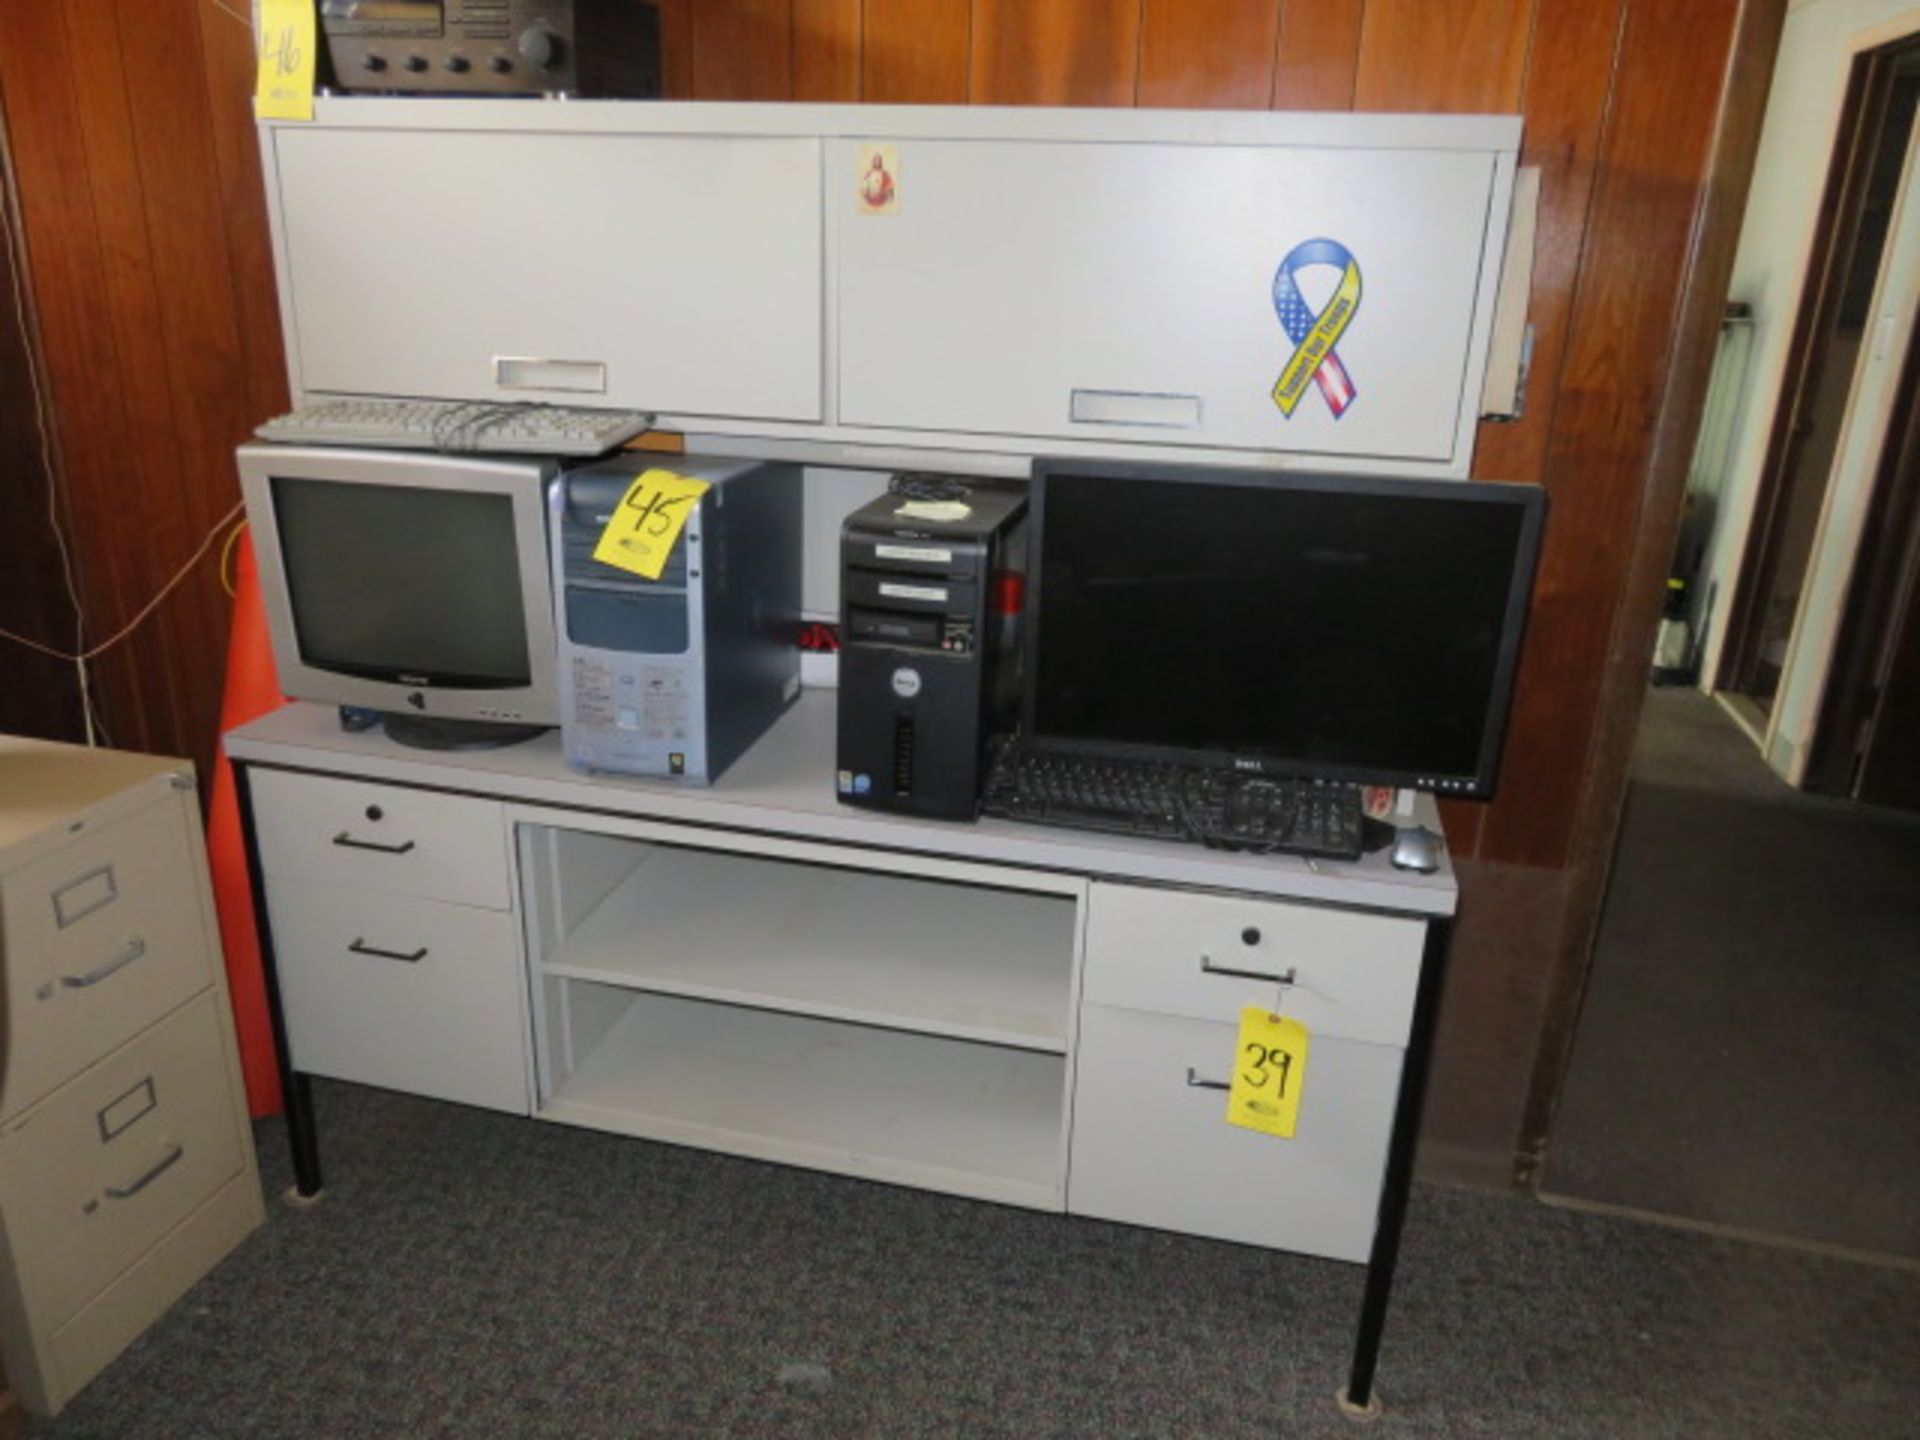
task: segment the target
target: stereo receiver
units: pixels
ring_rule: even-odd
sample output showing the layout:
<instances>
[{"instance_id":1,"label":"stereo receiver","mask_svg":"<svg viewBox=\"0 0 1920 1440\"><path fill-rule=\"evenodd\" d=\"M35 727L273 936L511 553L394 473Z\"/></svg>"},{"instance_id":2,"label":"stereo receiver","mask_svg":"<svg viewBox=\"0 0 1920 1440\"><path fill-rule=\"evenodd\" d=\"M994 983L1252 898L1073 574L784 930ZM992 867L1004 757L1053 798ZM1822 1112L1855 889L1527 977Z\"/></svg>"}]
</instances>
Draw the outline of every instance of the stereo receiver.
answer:
<instances>
[{"instance_id":1,"label":"stereo receiver","mask_svg":"<svg viewBox=\"0 0 1920 1440\"><path fill-rule=\"evenodd\" d=\"M660 31L657 4L641 0L320 0L319 13L335 89L403 94L553 94L595 98L656 98L660 92Z\"/></svg>"}]
</instances>

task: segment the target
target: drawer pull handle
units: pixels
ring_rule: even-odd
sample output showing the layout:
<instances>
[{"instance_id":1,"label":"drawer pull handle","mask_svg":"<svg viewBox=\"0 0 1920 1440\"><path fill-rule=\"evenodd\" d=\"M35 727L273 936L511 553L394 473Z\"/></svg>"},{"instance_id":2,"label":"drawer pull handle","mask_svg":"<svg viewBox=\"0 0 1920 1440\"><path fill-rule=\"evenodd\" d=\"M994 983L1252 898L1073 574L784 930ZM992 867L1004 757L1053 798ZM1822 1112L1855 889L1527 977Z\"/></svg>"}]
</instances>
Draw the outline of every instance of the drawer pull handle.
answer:
<instances>
[{"instance_id":1,"label":"drawer pull handle","mask_svg":"<svg viewBox=\"0 0 1920 1440\"><path fill-rule=\"evenodd\" d=\"M1230 1082L1203 1079L1199 1077L1193 1067L1188 1067L1186 1071L1186 1083L1189 1087L1223 1091L1230 1090Z\"/></svg>"},{"instance_id":2,"label":"drawer pull handle","mask_svg":"<svg viewBox=\"0 0 1920 1440\"><path fill-rule=\"evenodd\" d=\"M409 840L397 845L392 845L358 839L351 836L350 832L342 831L334 837L332 843L337 846L352 848L396 855L406 854L416 848L416 842Z\"/></svg>"},{"instance_id":3,"label":"drawer pull handle","mask_svg":"<svg viewBox=\"0 0 1920 1440\"><path fill-rule=\"evenodd\" d=\"M114 1199L126 1199L138 1194L184 1157L184 1148L176 1143L166 1155L138 1179L123 1187L108 1187L105 1194Z\"/></svg>"},{"instance_id":4,"label":"drawer pull handle","mask_svg":"<svg viewBox=\"0 0 1920 1440\"><path fill-rule=\"evenodd\" d=\"M410 954L367 945L362 938L357 937L347 948L351 953L394 960L409 963L419 963L429 952L427 947L421 947Z\"/></svg>"},{"instance_id":5,"label":"drawer pull handle","mask_svg":"<svg viewBox=\"0 0 1920 1440\"><path fill-rule=\"evenodd\" d=\"M135 936L118 955L92 970L81 975L62 975L61 980L62 987L74 989L87 988L97 984L141 958L147 952L144 939Z\"/></svg>"},{"instance_id":6,"label":"drawer pull handle","mask_svg":"<svg viewBox=\"0 0 1920 1440\"><path fill-rule=\"evenodd\" d=\"M1291 967L1278 974L1252 971L1215 965L1206 954L1200 957L1200 969L1207 974L1251 979L1291 986L1297 983L1297 967Z\"/></svg>"}]
</instances>

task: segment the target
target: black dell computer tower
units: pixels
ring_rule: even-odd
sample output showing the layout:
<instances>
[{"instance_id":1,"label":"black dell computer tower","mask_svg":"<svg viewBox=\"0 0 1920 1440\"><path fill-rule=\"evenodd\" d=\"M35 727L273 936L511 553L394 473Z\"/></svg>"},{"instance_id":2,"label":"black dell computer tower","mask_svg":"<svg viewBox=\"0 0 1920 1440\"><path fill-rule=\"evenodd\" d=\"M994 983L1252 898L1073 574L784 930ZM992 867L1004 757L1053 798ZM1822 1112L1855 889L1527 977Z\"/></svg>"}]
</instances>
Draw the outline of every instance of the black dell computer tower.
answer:
<instances>
[{"instance_id":1,"label":"black dell computer tower","mask_svg":"<svg viewBox=\"0 0 1920 1440\"><path fill-rule=\"evenodd\" d=\"M1004 578L1017 567L1027 500L1023 487L949 481L936 500L889 493L854 512L843 526L836 791L844 803L924 816L971 819L977 812L988 735L1014 719L1011 637L1017 618L1018 583Z\"/></svg>"}]
</instances>

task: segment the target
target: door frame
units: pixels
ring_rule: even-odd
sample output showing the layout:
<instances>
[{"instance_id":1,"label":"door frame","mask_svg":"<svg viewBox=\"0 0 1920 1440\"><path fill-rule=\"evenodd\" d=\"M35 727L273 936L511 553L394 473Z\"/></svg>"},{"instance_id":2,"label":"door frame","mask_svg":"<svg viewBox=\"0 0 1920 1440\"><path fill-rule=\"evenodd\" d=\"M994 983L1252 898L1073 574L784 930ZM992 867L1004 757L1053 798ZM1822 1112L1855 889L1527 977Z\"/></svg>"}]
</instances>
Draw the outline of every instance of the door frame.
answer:
<instances>
[{"instance_id":1,"label":"door frame","mask_svg":"<svg viewBox=\"0 0 1920 1440\"><path fill-rule=\"evenodd\" d=\"M1772 572L1781 547L1794 476L1809 431L1800 424L1829 362L1823 340L1832 330L1863 213L1861 197L1870 179L1890 84L1891 50L1920 32L1920 11L1853 36L1848 43L1848 73L1786 356L1728 611L1727 626L1709 687L1728 701L1770 761L1777 730L1779 691L1764 710L1747 696L1759 667ZM1781 686L1791 672L1804 618L1804 585L1781 668ZM1826 524L1832 463L1822 484L1821 512L1806 564L1812 568ZM1847 417L1839 429L1843 441L1860 372L1857 368L1848 385Z\"/></svg>"}]
</instances>

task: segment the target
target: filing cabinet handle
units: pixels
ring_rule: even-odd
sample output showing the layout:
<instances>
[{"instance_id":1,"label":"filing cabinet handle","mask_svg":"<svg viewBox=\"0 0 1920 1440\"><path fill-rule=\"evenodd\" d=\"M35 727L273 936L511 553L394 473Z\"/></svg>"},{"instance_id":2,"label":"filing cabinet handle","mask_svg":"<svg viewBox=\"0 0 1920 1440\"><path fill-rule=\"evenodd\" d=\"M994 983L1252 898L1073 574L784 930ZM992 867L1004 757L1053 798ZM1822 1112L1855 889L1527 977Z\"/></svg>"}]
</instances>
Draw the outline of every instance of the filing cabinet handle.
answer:
<instances>
[{"instance_id":1,"label":"filing cabinet handle","mask_svg":"<svg viewBox=\"0 0 1920 1440\"><path fill-rule=\"evenodd\" d=\"M373 851L396 855L406 854L416 848L416 841L409 840L397 845L392 845L356 839L348 831L342 831L333 838L332 843L337 846Z\"/></svg>"},{"instance_id":2,"label":"filing cabinet handle","mask_svg":"<svg viewBox=\"0 0 1920 1440\"><path fill-rule=\"evenodd\" d=\"M1251 979L1291 986L1297 983L1297 967L1291 967L1278 974L1251 971L1215 965L1208 956L1202 955L1200 959L1200 969L1207 974Z\"/></svg>"},{"instance_id":3,"label":"filing cabinet handle","mask_svg":"<svg viewBox=\"0 0 1920 1440\"><path fill-rule=\"evenodd\" d=\"M123 1187L108 1186L105 1194L114 1199L126 1199L136 1195L184 1157L184 1148L176 1143L165 1156L138 1179Z\"/></svg>"},{"instance_id":4,"label":"filing cabinet handle","mask_svg":"<svg viewBox=\"0 0 1920 1440\"><path fill-rule=\"evenodd\" d=\"M1186 1069L1186 1084L1193 1088L1204 1088L1212 1090L1226 1091L1230 1089L1230 1083L1223 1081L1209 1080L1200 1078L1192 1066Z\"/></svg>"},{"instance_id":5,"label":"filing cabinet handle","mask_svg":"<svg viewBox=\"0 0 1920 1440\"><path fill-rule=\"evenodd\" d=\"M419 963L429 952L427 947L421 947L412 953L404 953L371 946L366 944L362 938L356 937L347 948L351 953L389 959L409 963Z\"/></svg>"},{"instance_id":6,"label":"filing cabinet handle","mask_svg":"<svg viewBox=\"0 0 1920 1440\"><path fill-rule=\"evenodd\" d=\"M91 987L141 958L147 952L144 939L133 937L122 952L93 970L80 975L62 975L61 980L62 987L75 989Z\"/></svg>"}]
</instances>

